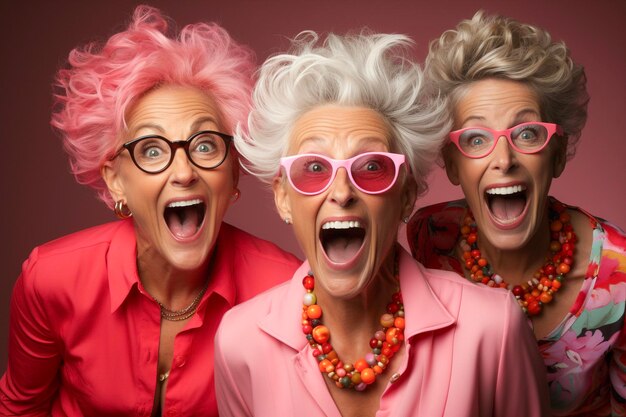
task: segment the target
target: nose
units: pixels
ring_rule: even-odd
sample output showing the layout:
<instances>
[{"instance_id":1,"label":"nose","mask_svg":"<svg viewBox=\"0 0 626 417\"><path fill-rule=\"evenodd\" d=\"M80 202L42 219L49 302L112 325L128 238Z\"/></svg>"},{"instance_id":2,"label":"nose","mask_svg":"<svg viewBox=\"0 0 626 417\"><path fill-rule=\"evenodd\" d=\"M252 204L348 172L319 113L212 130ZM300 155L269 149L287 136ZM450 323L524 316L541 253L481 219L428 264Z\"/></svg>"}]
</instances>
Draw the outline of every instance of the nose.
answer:
<instances>
[{"instance_id":1,"label":"nose","mask_svg":"<svg viewBox=\"0 0 626 417\"><path fill-rule=\"evenodd\" d=\"M169 168L171 175L171 179L174 184L182 186L189 186L196 182L198 177L196 169L187 156L183 148L180 148L175 151L173 160Z\"/></svg>"},{"instance_id":2,"label":"nose","mask_svg":"<svg viewBox=\"0 0 626 417\"><path fill-rule=\"evenodd\" d=\"M496 145L490 156L491 158L491 164L492 168L502 171L506 173L517 164L515 155L515 151L510 145L505 135L503 135L496 139Z\"/></svg>"},{"instance_id":3,"label":"nose","mask_svg":"<svg viewBox=\"0 0 626 417\"><path fill-rule=\"evenodd\" d=\"M354 189L347 172L345 168L338 168L335 178L330 186L330 190L328 197L331 201L342 207L346 207L352 204L355 199Z\"/></svg>"}]
</instances>

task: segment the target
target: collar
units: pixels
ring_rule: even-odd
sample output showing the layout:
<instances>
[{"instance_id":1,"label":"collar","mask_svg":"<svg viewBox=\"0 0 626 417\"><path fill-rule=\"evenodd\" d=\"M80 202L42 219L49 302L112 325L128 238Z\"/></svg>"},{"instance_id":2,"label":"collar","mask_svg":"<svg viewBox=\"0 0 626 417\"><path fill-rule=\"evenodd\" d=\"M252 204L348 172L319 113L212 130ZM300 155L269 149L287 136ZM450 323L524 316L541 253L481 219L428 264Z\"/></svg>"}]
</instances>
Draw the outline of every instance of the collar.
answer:
<instances>
[{"instance_id":1,"label":"collar","mask_svg":"<svg viewBox=\"0 0 626 417\"><path fill-rule=\"evenodd\" d=\"M453 325L456 321L455 315L449 312L430 285L427 278L428 273L426 269L416 261L402 248L398 246L400 253L399 277L402 294L405 301L405 315L406 321L405 340L419 334L432 331ZM272 298L267 314L258 320L259 327L268 334L297 351L301 351L308 344L296 319L301 314L304 291L301 281L311 268L306 260L295 273L285 290L286 295Z\"/></svg>"}]
</instances>

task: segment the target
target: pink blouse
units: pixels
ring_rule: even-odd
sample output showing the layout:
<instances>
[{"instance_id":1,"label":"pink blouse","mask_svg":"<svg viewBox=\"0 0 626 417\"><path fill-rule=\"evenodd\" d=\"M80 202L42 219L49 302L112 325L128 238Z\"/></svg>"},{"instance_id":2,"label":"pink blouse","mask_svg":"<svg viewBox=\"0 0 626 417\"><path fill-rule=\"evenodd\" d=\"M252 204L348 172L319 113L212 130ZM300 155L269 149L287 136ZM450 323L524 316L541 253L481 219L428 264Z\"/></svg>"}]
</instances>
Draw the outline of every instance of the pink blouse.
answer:
<instances>
[{"instance_id":1,"label":"pink blouse","mask_svg":"<svg viewBox=\"0 0 626 417\"><path fill-rule=\"evenodd\" d=\"M423 416L476 417L485 416L528 417L548 415L548 398L545 372L531 332L515 300L507 291L476 286L453 273L426 269L403 250L400 262L400 284L404 301L406 324L403 362L383 392L376 417L412 417ZM225 314L216 336L215 349L216 391L221 417L329 416L340 417L340 413L332 399L316 361L301 329L300 321L304 291L302 281L309 268L306 261L294 275L291 281L234 308Z\"/></svg>"},{"instance_id":2,"label":"pink blouse","mask_svg":"<svg viewBox=\"0 0 626 417\"><path fill-rule=\"evenodd\" d=\"M136 241L132 221L126 220L102 225L70 235L35 248L26 262L13 290L10 315L9 358L7 370L0 382L0 415L41 416L102 416L107 415L150 416L156 388L160 322L160 309L143 288L138 278L136 266ZM274 245L223 223L217 240L210 273L211 281L196 313L176 337L173 360L162 411L162 416L217 416L213 377L213 340L218 325L224 313L233 306L288 278L301 262Z\"/></svg>"}]
</instances>

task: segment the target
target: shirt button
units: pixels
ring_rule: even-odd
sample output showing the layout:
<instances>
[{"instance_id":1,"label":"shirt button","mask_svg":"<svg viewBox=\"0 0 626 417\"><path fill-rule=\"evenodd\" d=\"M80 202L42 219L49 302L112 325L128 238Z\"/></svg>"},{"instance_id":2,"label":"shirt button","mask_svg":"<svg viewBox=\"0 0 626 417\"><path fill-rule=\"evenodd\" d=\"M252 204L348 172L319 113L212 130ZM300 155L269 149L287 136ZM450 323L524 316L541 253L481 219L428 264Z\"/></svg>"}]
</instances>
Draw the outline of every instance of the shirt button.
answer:
<instances>
[{"instance_id":1,"label":"shirt button","mask_svg":"<svg viewBox=\"0 0 626 417\"><path fill-rule=\"evenodd\" d=\"M174 366L179 368L185 365L185 357L183 356L176 356L174 360Z\"/></svg>"},{"instance_id":2,"label":"shirt button","mask_svg":"<svg viewBox=\"0 0 626 417\"><path fill-rule=\"evenodd\" d=\"M390 381L392 383L393 383L397 381L399 379L400 375L399 373L395 373L391 376Z\"/></svg>"}]
</instances>

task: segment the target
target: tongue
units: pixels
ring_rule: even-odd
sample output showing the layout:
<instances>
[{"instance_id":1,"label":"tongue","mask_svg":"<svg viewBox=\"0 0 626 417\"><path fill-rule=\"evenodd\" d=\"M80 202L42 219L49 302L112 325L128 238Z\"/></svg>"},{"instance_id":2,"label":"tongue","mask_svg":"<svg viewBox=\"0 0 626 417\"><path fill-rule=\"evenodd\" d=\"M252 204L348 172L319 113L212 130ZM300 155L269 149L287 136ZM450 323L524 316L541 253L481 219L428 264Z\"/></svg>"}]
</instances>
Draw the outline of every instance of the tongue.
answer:
<instances>
[{"instance_id":1,"label":"tongue","mask_svg":"<svg viewBox=\"0 0 626 417\"><path fill-rule=\"evenodd\" d=\"M326 253L329 259L335 263L345 263L354 258L360 248L362 243L362 239L356 238L341 237L339 238L335 238L329 241L325 247Z\"/></svg>"},{"instance_id":2,"label":"tongue","mask_svg":"<svg viewBox=\"0 0 626 417\"><path fill-rule=\"evenodd\" d=\"M525 199L521 194L516 196L510 196L506 197L500 196L495 196L490 199L490 207L491 211L495 217L501 220L511 220L517 218L523 211L526 203Z\"/></svg>"},{"instance_id":3,"label":"tongue","mask_svg":"<svg viewBox=\"0 0 626 417\"><path fill-rule=\"evenodd\" d=\"M187 238L196 233L199 222L199 218L197 210L189 208L190 209L181 209L171 210L166 216L166 221L170 230L175 237L180 238Z\"/></svg>"}]
</instances>

